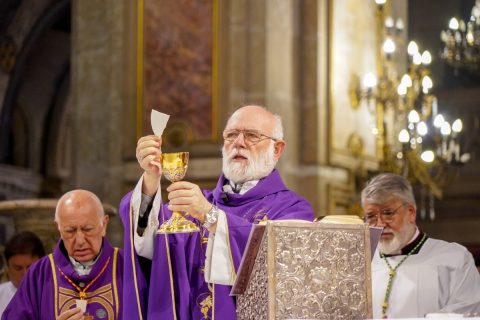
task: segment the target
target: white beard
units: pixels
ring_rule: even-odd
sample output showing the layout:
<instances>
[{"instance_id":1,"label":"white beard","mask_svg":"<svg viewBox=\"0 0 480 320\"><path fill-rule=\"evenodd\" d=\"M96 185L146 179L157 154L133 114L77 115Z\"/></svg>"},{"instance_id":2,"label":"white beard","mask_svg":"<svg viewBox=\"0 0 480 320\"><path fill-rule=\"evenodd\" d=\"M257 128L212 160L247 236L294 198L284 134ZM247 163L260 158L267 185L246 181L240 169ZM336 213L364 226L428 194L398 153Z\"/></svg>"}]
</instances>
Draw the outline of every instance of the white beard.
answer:
<instances>
[{"instance_id":1,"label":"white beard","mask_svg":"<svg viewBox=\"0 0 480 320\"><path fill-rule=\"evenodd\" d=\"M393 232L394 236L391 240L380 240L378 245L379 251L385 254L392 254L397 252L401 250L404 246L408 244L415 231L415 225L408 222L406 215L405 218L404 225L400 231L395 231L389 228L385 228L384 231Z\"/></svg>"},{"instance_id":2,"label":"white beard","mask_svg":"<svg viewBox=\"0 0 480 320\"><path fill-rule=\"evenodd\" d=\"M222 154L223 156L222 161L223 167L222 169L225 176L228 180L234 183L242 183L253 180L258 180L270 174L274 168L277 162L274 157L274 144L273 141L265 151L260 152L256 158L252 158L249 150L235 148L227 153L224 146L222 149ZM236 155L241 155L247 159L247 164L236 162L231 161Z\"/></svg>"}]
</instances>

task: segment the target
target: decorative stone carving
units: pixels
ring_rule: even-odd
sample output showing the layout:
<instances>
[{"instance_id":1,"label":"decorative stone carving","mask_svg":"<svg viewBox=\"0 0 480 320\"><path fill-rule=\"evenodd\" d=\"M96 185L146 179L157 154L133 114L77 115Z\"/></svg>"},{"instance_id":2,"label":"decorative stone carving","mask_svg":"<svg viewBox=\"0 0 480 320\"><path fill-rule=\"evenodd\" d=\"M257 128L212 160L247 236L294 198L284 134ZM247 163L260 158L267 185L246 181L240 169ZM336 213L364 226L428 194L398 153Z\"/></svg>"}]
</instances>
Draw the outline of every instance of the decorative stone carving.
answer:
<instances>
[{"instance_id":1,"label":"decorative stone carving","mask_svg":"<svg viewBox=\"0 0 480 320\"><path fill-rule=\"evenodd\" d=\"M42 177L38 174L25 168L2 164L0 167L0 200L11 199L33 198L38 196L41 187Z\"/></svg>"}]
</instances>

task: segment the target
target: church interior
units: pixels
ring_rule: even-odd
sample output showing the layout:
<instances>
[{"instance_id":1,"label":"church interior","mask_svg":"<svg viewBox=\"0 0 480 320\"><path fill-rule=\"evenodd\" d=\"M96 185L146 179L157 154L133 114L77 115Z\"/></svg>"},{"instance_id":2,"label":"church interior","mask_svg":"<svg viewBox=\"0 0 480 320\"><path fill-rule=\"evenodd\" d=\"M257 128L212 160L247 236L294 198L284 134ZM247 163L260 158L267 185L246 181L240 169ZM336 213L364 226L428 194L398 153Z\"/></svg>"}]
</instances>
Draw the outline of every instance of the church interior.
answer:
<instances>
[{"instance_id":1,"label":"church interior","mask_svg":"<svg viewBox=\"0 0 480 320\"><path fill-rule=\"evenodd\" d=\"M163 136L163 152L189 151L190 161L185 179L207 188L215 185L222 168L221 151L223 126L234 110L246 104L262 105L282 117L287 148L277 167L289 187L310 201L318 217L341 214L362 216L359 193L370 177L381 172L395 172L406 176L414 186L417 199L417 221L421 229L433 237L463 244L480 257L480 134L480 1L470 0L367 0L204 0L200 1L156 0L121 1L115 0L0 0L0 248L15 231L30 230L37 232L46 243L53 246L58 238L53 219L56 200L66 191L79 188L90 190L99 196L111 218L108 235L113 243L122 247L123 231L116 211L121 198L134 187L142 173L135 157L137 138L151 133L150 112L156 110L171 115Z\"/></svg>"}]
</instances>

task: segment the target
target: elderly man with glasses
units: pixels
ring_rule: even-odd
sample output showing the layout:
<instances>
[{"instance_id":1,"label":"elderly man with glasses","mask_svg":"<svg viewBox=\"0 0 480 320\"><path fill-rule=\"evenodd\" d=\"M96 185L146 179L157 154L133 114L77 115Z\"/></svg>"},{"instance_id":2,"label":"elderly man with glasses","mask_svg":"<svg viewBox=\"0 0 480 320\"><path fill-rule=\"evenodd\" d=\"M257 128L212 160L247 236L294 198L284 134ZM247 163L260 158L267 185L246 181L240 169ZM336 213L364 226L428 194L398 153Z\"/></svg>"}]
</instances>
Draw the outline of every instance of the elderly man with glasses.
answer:
<instances>
[{"instance_id":1,"label":"elderly man with glasses","mask_svg":"<svg viewBox=\"0 0 480 320\"><path fill-rule=\"evenodd\" d=\"M262 220L285 219L296 219L313 220L314 215L310 203L286 187L275 167L286 146L280 117L262 107L251 105L237 109L229 119L223 134L223 171L214 190L201 190L198 185L185 181L174 182L167 188L169 203L162 203L160 191L161 164L157 161L162 145L161 137L147 136L139 139L136 152L139 163L144 172L134 191L125 196L120 205L120 210L125 229L125 249L127 253L125 268L125 296L131 303L124 305L124 317L130 319L236 319L235 300L229 293L242 257L252 225ZM189 216L200 228L200 232L163 235L155 233L159 225L171 216L172 211L188 212Z\"/></svg>"},{"instance_id":2,"label":"elderly man with glasses","mask_svg":"<svg viewBox=\"0 0 480 320\"><path fill-rule=\"evenodd\" d=\"M378 247L372 261L372 293L374 318L410 318L423 317L429 313L458 313L471 315L480 313L480 276L475 267L472 255L461 245L430 238L416 226L416 204L411 185L404 177L395 174L385 173L373 178L362 192L361 197L366 221L370 226L384 227Z\"/></svg>"}]
</instances>

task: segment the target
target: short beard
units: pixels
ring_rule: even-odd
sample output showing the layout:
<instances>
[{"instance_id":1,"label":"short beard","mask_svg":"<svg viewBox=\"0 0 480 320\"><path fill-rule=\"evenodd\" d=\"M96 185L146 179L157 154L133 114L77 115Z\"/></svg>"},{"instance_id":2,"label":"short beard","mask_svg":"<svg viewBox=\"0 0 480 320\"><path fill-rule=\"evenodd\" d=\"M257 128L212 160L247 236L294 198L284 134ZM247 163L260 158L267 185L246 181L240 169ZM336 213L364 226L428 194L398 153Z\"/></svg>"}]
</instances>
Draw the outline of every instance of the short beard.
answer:
<instances>
[{"instance_id":1,"label":"short beard","mask_svg":"<svg viewBox=\"0 0 480 320\"><path fill-rule=\"evenodd\" d=\"M247 181L258 180L270 174L273 170L277 162L274 157L274 143L272 142L266 150L260 152L256 158L252 158L250 151L243 149L232 149L228 154L225 150L225 147L222 148L222 163L223 167L222 169L225 176L228 180L234 183L244 183ZM247 164L243 164L231 161L237 155L241 155L247 159Z\"/></svg>"},{"instance_id":2,"label":"short beard","mask_svg":"<svg viewBox=\"0 0 480 320\"><path fill-rule=\"evenodd\" d=\"M386 228L386 231L394 233L393 239L389 240L380 240L378 246L380 252L384 254L392 254L401 250L405 246L406 246L415 232L415 225L407 221L406 215L405 218L404 225L400 231L396 231Z\"/></svg>"}]
</instances>

